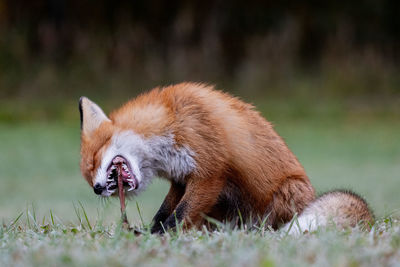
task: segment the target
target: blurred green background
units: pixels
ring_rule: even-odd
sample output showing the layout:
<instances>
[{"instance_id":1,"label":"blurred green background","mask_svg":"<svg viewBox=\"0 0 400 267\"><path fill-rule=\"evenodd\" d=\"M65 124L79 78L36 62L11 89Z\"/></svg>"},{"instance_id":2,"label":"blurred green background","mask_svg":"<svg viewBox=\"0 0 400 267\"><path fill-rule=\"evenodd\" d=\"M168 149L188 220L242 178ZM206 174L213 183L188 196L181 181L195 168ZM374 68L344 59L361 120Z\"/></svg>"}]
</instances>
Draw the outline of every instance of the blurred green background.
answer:
<instances>
[{"instance_id":1,"label":"blurred green background","mask_svg":"<svg viewBox=\"0 0 400 267\"><path fill-rule=\"evenodd\" d=\"M23 1L0 0L0 219L9 220L34 205L39 216L49 216L50 208L62 221L76 220L73 203L82 202L91 218L99 217L111 222L118 218L119 206L116 200L105 202L96 197L79 173L79 117L77 102L82 94L97 102L108 112L133 97L153 87L185 81L213 83L219 89L230 92L255 105L276 127L303 164L318 192L338 188L352 188L367 198L379 217L400 209L400 165L400 94L400 2L392 0L347 1L343 4L336 1L200 1L99 1L53 0ZM168 188L167 182L157 181L137 200L147 222L155 212ZM139 220L134 199L128 206L131 220Z\"/></svg>"}]
</instances>

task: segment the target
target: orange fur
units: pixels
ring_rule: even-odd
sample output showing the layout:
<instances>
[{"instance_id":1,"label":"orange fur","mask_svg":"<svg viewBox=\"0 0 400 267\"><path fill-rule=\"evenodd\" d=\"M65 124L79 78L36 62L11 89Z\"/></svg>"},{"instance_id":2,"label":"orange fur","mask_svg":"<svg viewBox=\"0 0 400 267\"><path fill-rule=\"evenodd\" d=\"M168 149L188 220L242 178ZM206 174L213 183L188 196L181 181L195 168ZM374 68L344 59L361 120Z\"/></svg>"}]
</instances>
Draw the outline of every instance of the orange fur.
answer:
<instances>
[{"instance_id":1,"label":"orange fur","mask_svg":"<svg viewBox=\"0 0 400 267\"><path fill-rule=\"evenodd\" d=\"M183 189L172 184L171 189L165 201L166 211L182 211L184 220L191 225L199 225L202 221L202 213L224 220L235 208L242 209L241 213L261 217L269 214L268 223L275 227L290 220L295 212L300 213L308 203L314 199L314 190L302 166L279 135L274 130L271 124L267 121L249 104L229 95L200 84L182 83L161 89L157 88L130 101L109 115L110 121L103 122L90 136L81 135L81 170L88 183L93 186L93 177L111 137L114 133L126 130L132 130L145 138L172 133L177 147L188 146L195 154L196 169L184 179Z\"/></svg>"}]
</instances>

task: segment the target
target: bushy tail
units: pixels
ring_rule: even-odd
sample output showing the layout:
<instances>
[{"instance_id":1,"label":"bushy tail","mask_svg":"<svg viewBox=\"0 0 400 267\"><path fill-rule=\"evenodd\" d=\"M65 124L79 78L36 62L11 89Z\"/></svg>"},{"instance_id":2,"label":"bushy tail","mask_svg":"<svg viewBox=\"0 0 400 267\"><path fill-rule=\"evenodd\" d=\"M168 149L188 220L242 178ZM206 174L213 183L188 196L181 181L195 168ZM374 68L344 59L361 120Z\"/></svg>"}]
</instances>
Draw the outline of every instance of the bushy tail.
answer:
<instances>
[{"instance_id":1,"label":"bushy tail","mask_svg":"<svg viewBox=\"0 0 400 267\"><path fill-rule=\"evenodd\" d=\"M339 228L355 227L357 224L369 229L374 221L374 216L367 203L362 197L351 191L347 190L335 190L323 194L317 198L296 218L282 227L282 231L291 234L299 234L307 231L311 232L315 231L318 227L323 226L334 225Z\"/></svg>"}]
</instances>

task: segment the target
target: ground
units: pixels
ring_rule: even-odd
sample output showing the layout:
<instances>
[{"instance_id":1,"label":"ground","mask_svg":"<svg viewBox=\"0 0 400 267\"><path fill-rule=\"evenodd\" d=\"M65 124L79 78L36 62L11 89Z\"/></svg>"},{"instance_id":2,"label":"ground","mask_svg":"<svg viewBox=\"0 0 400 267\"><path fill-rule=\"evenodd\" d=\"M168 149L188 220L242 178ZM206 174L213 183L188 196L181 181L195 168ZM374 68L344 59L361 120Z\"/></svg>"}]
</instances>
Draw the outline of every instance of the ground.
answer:
<instances>
[{"instance_id":1,"label":"ground","mask_svg":"<svg viewBox=\"0 0 400 267\"><path fill-rule=\"evenodd\" d=\"M324 229L314 233L310 233L297 237L286 236L285 233L267 231L256 229L251 230L239 229L233 231L221 229L212 233L205 231L192 231L184 233L180 232L158 236L152 235L147 232L140 236L136 236L132 233L120 229L118 225L113 227L105 227L100 224L90 229L86 221L72 225L65 225L50 221L44 224L36 225L34 221L30 220L31 226L24 222L22 226L4 226L0 232L0 266L7 266L308 266L312 264L319 266L394 266L400 263L400 222L394 222L388 219L381 222L369 233L357 230L345 231L340 231L333 229Z\"/></svg>"},{"instance_id":2,"label":"ground","mask_svg":"<svg viewBox=\"0 0 400 267\"><path fill-rule=\"evenodd\" d=\"M342 231L334 229L324 229L298 237L287 236L283 233L257 229L224 229L211 233L205 231L168 234L162 237L153 236L146 232L139 237L119 229L119 204L117 200L103 201L96 196L79 173L79 122L4 123L0 125L1 152L0 157L0 215L3 225L0 229L0 266L60 266L64 265L81 266L161 265L224 266L293 266L314 264L319 265L351 266L366 265L398 265L400 261L400 224L398 220L400 203L398 192L400 185L400 143L398 139L400 127L397 119L376 116L372 117L359 116L291 118L276 116L269 117L305 168L318 192L339 188L351 188L367 199L379 220L371 233L358 230ZM128 218L134 226L147 225L156 211L168 189L167 183L157 179L146 193L128 203Z\"/></svg>"}]
</instances>

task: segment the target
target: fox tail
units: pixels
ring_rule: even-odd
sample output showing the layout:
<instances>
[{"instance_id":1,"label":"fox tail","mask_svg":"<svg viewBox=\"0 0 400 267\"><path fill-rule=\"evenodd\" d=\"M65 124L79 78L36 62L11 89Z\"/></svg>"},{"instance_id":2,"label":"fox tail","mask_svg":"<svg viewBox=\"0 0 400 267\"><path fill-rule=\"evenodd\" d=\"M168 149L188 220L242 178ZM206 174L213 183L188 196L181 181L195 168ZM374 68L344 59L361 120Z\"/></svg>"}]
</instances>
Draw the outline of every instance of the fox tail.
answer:
<instances>
[{"instance_id":1,"label":"fox tail","mask_svg":"<svg viewBox=\"0 0 400 267\"><path fill-rule=\"evenodd\" d=\"M306 207L300 215L295 217L281 228L281 231L293 235L297 235L306 232L312 232L318 229L319 227L333 225L339 228L343 228L354 227L358 225L369 230L374 222L374 216L366 201L359 195L349 190L336 190L324 193L315 199L310 205Z\"/></svg>"}]
</instances>

